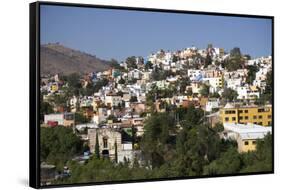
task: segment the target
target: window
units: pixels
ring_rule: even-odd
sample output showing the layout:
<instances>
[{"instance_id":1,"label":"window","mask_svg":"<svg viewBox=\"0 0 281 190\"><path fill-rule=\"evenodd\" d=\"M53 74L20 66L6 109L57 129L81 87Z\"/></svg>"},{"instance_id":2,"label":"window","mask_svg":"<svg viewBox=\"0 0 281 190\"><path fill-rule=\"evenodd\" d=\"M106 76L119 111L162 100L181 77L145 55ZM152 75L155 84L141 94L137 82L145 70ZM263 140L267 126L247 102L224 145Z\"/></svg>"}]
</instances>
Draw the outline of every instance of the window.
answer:
<instances>
[{"instance_id":1,"label":"window","mask_svg":"<svg viewBox=\"0 0 281 190\"><path fill-rule=\"evenodd\" d=\"M232 121L236 121L236 117L232 117Z\"/></svg>"},{"instance_id":2,"label":"window","mask_svg":"<svg viewBox=\"0 0 281 190\"><path fill-rule=\"evenodd\" d=\"M245 113L248 113L248 110L244 110Z\"/></svg>"},{"instance_id":3,"label":"window","mask_svg":"<svg viewBox=\"0 0 281 190\"><path fill-rule=\"evenodd\" d=\"M105 136L103 139L103 148L108 148L108 140Z\"/></svg>"},{"instance_id":4,"label":"window","mask_svg":"<svg viewBox=\"0 0 281 190\"><path fill-rule=\"evenodd\" d=\"M259 119L262 119L262 115L259 115Z\"/></svg>"},{"instance_id":5,"label":"window","mask_svg":"<svg viewBox=\"0 0 281 190\"><path fill-rule=\"evenodd\" d=\"M243 120L243 117L241 116L240 115L239 120Z\"/></svg>"},{"instance_id":6,"label":"window","mask_svg":"<svg viewBox=\"0 0 281 190\"><path fill-rule=\"evenodd\" d=\"M269 108L265 108L264 111L265 112L269 112L271 110Z\"/></svg>"},{"instance_id":7,"label":"window","mask_svg":"<svg viewBox=\"0 0 281 190\"><path fill-rule=\"evenodd\" d=\"M262 109L258 109L258 112L264 112L265 111L264 108L260 108Z\"/></svg>"},{"instance_id":8,"label":"window","mask_svg":"<svg viewBox=\"0 0 281 190\"><path fill-rule=\"evenodd\" d=\"M229 119L227 116L225 119L226 122L230 120Z\"/></svg>"},{"instance_id":9,"label":"window","mask_svg":"<svg viewBox=\"0 0 281 190\"><path fill-rule=\"evenodd\" d=\"M252 141L252 144L255 145L256 143L256 141Z\"/></svg>"},{"instance_id":10,"label":"window","mask_svg":"<svg viewBox=\"0 0 281 190\"><path fill-rule=\"evenodd\" d=\"M234 110L229 110L225 111L225 114L235 114L237 112Z\"/></svg>"},{"instance_id":11,"label":"window","mask_svg":"<svg viewBox=\"0 0 281 190\"><path fill-rule=\"evenodd\" d=\"M245 141L244 144L245 145L247 146L249 143L248 141Z\"/></svg>"},{"instance_id":12,"label":"window","mask_svg":"<svg viewBox=\"0 0 281 190\"><path fill-rule=\"evenodd\" d=\"M271 121L269 121L268 124L268 126L271 126Z\"/></svg>"},{"instance_id":13,"label":"window","mask_svg":"<svg viewBox=\"0 0 281 190\"><path fill-rule=\"evenodd\" d=\"M239 113L243 113L243 110L239 110Z\"/></svg>"},{"instance_id":14,"label":"window","mask_svg":"<svg viewBox=\"0 0 281 190\"><path fill-rule=\"evenodd\" d=\"M254 117L253 115L253 119L257 119L257 118L256 114Z\"/></svg>"},{"instance_id":15,"label":"window","mask_svg":"<svg viewBox=\"0 0 281 190\"><path fill-rule=\"evenodd\" d=\"M271 115L268 115L268 119L271 119Z\"/></svg>"},{"instance_id":16,"label":"window","mask_svg":"<svg viewBox=\"0 0 281 190\"><path fill-rule=\"evenodd\" d=\"M74 119L74 115L72 114L64 114L64 119L67 120L73 120Z\"/></svg>"},{"instance_id":17,"label":"window","mask_svg":"<svg viewBox=\"0 0 281 190\"><path fill-rule=\"evenodd\" d=\"M248 120L248 116L245 116L245 120Z\"/></svg>"}]
</instances>

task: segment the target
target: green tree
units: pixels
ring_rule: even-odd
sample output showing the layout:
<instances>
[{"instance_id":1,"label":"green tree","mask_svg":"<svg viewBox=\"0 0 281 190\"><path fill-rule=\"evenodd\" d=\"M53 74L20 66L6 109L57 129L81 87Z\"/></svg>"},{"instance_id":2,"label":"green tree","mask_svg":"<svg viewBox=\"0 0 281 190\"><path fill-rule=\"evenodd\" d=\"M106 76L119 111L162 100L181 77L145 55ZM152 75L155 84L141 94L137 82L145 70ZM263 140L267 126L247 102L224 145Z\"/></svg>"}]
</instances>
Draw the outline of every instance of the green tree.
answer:
<instances>
[{"instance_id":1,"label":"green tree","mask_svg":"<svg viewBox=\"0 0 281 190\"><path fill-rule=\"evenodd\" d=\"M53 96L52 94L51 100L52 98L52 103L56 104L54 105L56 106L60 106L64 108L67 108L67 104L68 106L67 102L69 101L68 97L67 97L63 94L54 94Z\"/></svg>"},{"instance_id":2,"label":"green tree","mask_svg":"<svg viewBox=\"0 0 281 190\"><path fill-rule=\"evenodd\" d=\"M58 168L62 168L63 166L67 161L72 159L75 155L83 153L82 152L82 150L83 144L79 137L76 136L71 128L69 128L58 126L60 127L50 128L40 128L40 154L41 162L46 162L51 164L55 164Z\"/></svg>"},{"instance_id":3,"label":"green tree","mask_svg":"<svg viewBox=\"0 0 281 190\"><path fill-rule=\"evenodd\" d=\"M241 155L243 160L244 165L240 172L242 173L253 172L262 172L271 171L273 170L272 153L273 149L272 144L272 136L271 134L267 134L264 138L264 139L258 141L257 144L256 151L245 153L244 153Z\"/></svg>"},{"instance_id":4,"label":"green tree","mask_svg":"<svg viewBox=\"0 0 281 190\"><path fill-rule=\"evenodd\" d=\"M188 77L186 78L182 78L184 79L180 80L179 85L179 90L181 94L185 93L186 89L186 87L190 85L191 82L189 78Z\"/></svg>"},{"instance_id":5,"label":"green tree","mask_svg":"<svg viewBox=\"0 0 281 190\"><path fill-rule=\"evenodd\" d=\"M206 84L202 84L201 88L200 89L200 94L205 97L208 97L209 93L210 86Z\"/></svg>"},{"instance_id":6,"label":"green tree","mask_svg":"<svg viewBox=\"0 0 281 190\"><path fill-rule=\"evenodd\" d=\"M212 58L210 54L208 52L205 60L204 68L207 68L209 64L210 66L212 63Z\"/></svg>"},{"instance_id":7,"label":"green tree","mask_svg":"<svg viewBox=\"0 0 281 190\"><path fill-rule=\"evenodd\" d=\"M118 163L118 156L117 143L115 139L114 146L115 151L114 158L115 163Z\"/></svg>"},{"instance_id":8,"label":"green tree","mask_svg":"<svg viewBox=\"0 0 281 190\"><path fill-rule=\"evenodd\" d=\"M44 119L44 115L48 114L53 113L53 106L49 103L44 101L42 96L41 95L40 106L40 122L42 123Z\"/></svg>"},{"instance_id":9,"label":"green tree","mask_svg":"<svg viewBox=\"0 0 281 190\"><path fill-rule=\"evenodd\" d=\"M126 81L121 77L119 81L118 79L118 83L121 84L125 84Z\"/></svg>"},{"instance_id":10,"label":"green tree","mask_svg":"<svg viewBox=\"0 0 281 190\"><path fill-rule=\"evenodd\" d=\"M231 148L226 151L227 152L222 153L221 157L219 159L215 160L209 164L209 165L204 168L204 175L208 175L225 174L234 174L239 172L242 165L242 162L239 154L236 149L237 148Z\"/></svg>"},{"instance_id":11,"label":"green tree","mask_svg":"<svg viewBox=\"0 0 281 190\"><path fill-rule=\"evenodd\" d=\"M172 139L171 135L175 129L174 119L172 114L166 112L164 113L156 113L147 119L144 125L145 133L140 143L141 145L141 149L144 155L148 161L151 161L151 164L153 168L158 167L164 163L167 158L168 160L168 156L166 154L170 151L166 151L172 146ZM171 150L170 154L173 151Z\"/></svg>"},{"instance_id":12,"label":"green tree","mask_svg":"<svg viewBox=\"0 0 281 190\"><path fill-rule=\"evenodd\" d=\"M94 94L95 90L94 84L91 82L89 82L86 87L87 88L83 88L79 89L79 93L84 96L92 96Z\"/></svg>"},{"instance_id":13,"label":"green tree","mask_svg":"<svg viewBox=\"0 0 281 190\"><path fill-rule=\"evenodd\" d=\"M109 65L115 69L122 70L125 68L121 67L118 61L114 59L112 59L109 61Z\"/></svg>"},{"instance_id":14,"label":"green tree","mask_svg":"<svg viewBox=\"0 0 281 190\"><path fill-rule=\"evenodd\" d=\"M262 100L263 98L264 102L269 101L267 102L272 103L272 93L273 85L272 81L273 77L272 74L272 70L271 70L267 73L266 78L266 85L265 90L261 97Z\"/></svg>"},{"instance_id":15,"label":"green tree","mask_svg":"<svg viewBox=\"0 0 281 190\"><path fill-rule=\"evenodd\" d=\"M93 92L97 92L103 87L107 85L109 81L107 80L109 79L104 78L102 79L97 81L94 85L94 87Z\"/></svg>"},{"instance_id":16,"label":"green tree","mask_svg":"<svg viewBox=\"0 0 281 190\"><path fill-rule=\"evenodd\" d=\"M183 124L185 127L190 127L201 124L203 121L204 112L203 110L199 108L195 108L195 106L194 105L190 105L187 109L184 109L184 113L183 118L184 121Z\"/></svg>"},{"instance_id":17,"label":"green tree","mask_svg":"<svg viewBox=\"0 0 281 190\"><path fill-rule=\"evenodd\" d=\"M172 76L176 75L171 71L168 71L164 70L161 68L157 66L156 66L152 72L152 74L151 75L153 80L156 81L165 80L168 76Z\"/></svg>"},{"instance_id":18,"label":"green tree","mask_svg":"<svg viewBox=\"0 0 281 190\"><path fill-rule=\"evenodd\" d=\"M258 72L259 68L257 66L253 65L248 65L250 66L247 66L248 73L247 76L246 81L248 84L252 84L256 77L256 72Z\"/></svg>"},{"instance_id":19,"label":"green tree","mask_svg":"<svg viewBox=\"0 0 281 190\"><path fill-rule=\"evenodd\" d=\"M100 151L99 144L98 133L96 130L96 137L95 148L94 155L95 153L96 158L100 159Z\"/></svg>"},{"instance_id":20,"label":"green tree","mask_svg":"<svg viewBox=\"0 0 281 190\"><path fill-rule=\"evenodd\" d=\"M145 65L145 70L148 71L149 69L153 69L153 65L151 61L147 61Z\"/></svg>"},{"instance_id":21,"label":"green tree","mask_svg":"<svg viewBox=\"0 0 281 190\"><path fill-rule=\"evenodd\" d=\"M212 98L220 98L220 94L216 92L209 94L209 97Z\"/></svg>"},{"instance_id":22,"label":"green tree","mask_svg":"<svg viewBox=\"0 0 281 190\"><path fill-rule=\"evenodd\" d=\"M251 60L251 56L249 54L245 54L244 56L247 60Z\"/></svg>"},{"instance_id":23,"label":"green tree","mask_svg":"<svg viewBox=\"0 0 281 190\"><path fill-rule=\"evenodd\" d=\"M223 64L225 68L229 71L233 71L243 68L245 60L244 59L242 56L240 49L241 48L236 47L234 48L230 51L230 56L229 58L225 60Z\"/></svg>"},{"instance_id":24,"label":"green tree","mask_svg":"<svg viewBox=\"0 0 281 190\"><path fill-rule=\"evenodd\" d=\"M128 68L132 69L136 69L137 67L136 61L136 57L134 56L129 56L131 57L127 57L126 62Z\"/></svg>"},{"instance_id":25,"label":"green tree","mask_svg":"<svg viewBox=\"0 0 281 190\"><path fill-rule=\"evenodd\" d=\"M224 129L224 127L222 123L216 123L213 129L217 132L222 132Z\"/></svg>"},{"instance_id":26,"label":"green tree","mask_svg":"<svg viewBox=\"0 0 281 190\"><path fill-rule=\"evenodd\" d=\"M90 119L84 116L83 113L79 112L75 112L75 124L88 123L90 122Z\"/></svg>"},{"instance_id":27,"label":"green tree","mask_svg":"<svg viewBox=\"0 0 281 190\"><path fill-rule=\"evenodd\" d=\"M77 73L73 73L69 75L68 74L66 81L67 79L67 83L70 88L81 88L81 84L80 80L81 76Z\"/></svg>"},{"instance_id":28,"label":"green tree","mask_svg":"<svg viewBox=\"0 0 281 190\"><path fill-rule=\"evenodd\" d=\"M235 47L231 50L230 51L230 56L233 57L241 57L242 55L239 47Z\"/></svg>"},{"instance_id":29,"label":"green tree","mask_svg":"<svg viewBox=\"0 0 281 190\"><path fill-rule=\"evenodd\" d=\"M228 88L224 89L224 92L222 93L222 97L227 100L229 101L233 101L237 99L238 95L238 93L234 90L230 88Z\"/></svg>"},{"instance_id":30,"label":"green tree","mask_svg":"<svg viewBox=\"0 0 281 190\"><path fill-rule=\"evenodd\" d=\"M138 100L139 99L135 96L131 96L130 101L131 102L137 102Z\"/></svg>"},{"instance_id":31,"label":"green tree","mask_svg":"<svg viewBox=\"0 0 281 190\"><path fill-rule=\"evenodd\" d=\"M204 166L205 166L211 161L215 160L219 156L220 150L220 140L217 134L208 127L208 126L200 124L201 125L192 125L188 128L184 128L180 132L177 137L177 145L176 147L177 153L174 165L176 169L178 175L183 176L187 176L202 175Z\"/></svg>"},{"instance_id":32,"label":"green tree","mask_svg":"<svg viewBox=\"0 0 281 190\"><path fill-rule=\"evenodd\" d=\"M177 62L179 59L179 57L175 55L173 55L172 60L172 62Z\"/></svg>"}]
</instances>

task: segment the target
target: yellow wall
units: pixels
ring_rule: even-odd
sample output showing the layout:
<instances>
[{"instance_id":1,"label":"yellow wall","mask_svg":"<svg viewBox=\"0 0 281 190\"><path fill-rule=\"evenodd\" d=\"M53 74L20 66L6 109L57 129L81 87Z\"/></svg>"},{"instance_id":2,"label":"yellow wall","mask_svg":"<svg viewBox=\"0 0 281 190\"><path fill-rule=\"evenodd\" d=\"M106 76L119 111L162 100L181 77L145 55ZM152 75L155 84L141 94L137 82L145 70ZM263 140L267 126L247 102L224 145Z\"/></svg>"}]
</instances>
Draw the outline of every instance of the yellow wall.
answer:
<instances>
[{"instance_id":1,"label":"yellow wall","mask_svg":"<svg viewBox=\"0 0 281 190\"><path fill-rule=\"evenodd\" d=\"M63 125L66 127L70 127L74 126L74 120L65 120L64 118Z\"/></svg>"},{"instance_id":2,"label":"yellow wall","mask_svg":"<svg viewBox=\"0 0 281 190\"><path fill-rule=\"evenodd\" d=\"M58 90L58 85L53 84L52 86L51 84L51 91L53 92L57 92Z\"/></svg>"},{"instance_id":3,"label":"yellow wall","mask_svg":"<svg viewBox=\"0 0 281 190\"><path fill-rule=\"evenodd\" d=\"M219 87L223 88L221 87L223 87L223 81L224 83L223 78L223 77L222 75L219 79Z\"/></svg>"},{"instance_id":4,"label":"yellow wall","mask_svg":"<svg viewBox=\"0 0 281 190\"><path fill-rule=\"evenodd\" d=\"M240 139L239 138L237 142L238 144L238 152L241 152L239 153L243 152L254 151L256 150L256 146L257 140L249 139L244 140Z\"/></svg>"},{"instance_id":5,"label":"yellow wall","mask_svg":"<svg viewBox=\"0 0 281 190\"><path fill-rule=\"evenodd\" d=\"M243 124L250 123L256 124L264 126L271 126L272 116L272 111L271 107L242 107L238 108L224 108L220 110L220 119L222 123L239 123Z\"/></svg>"}]
</instances>

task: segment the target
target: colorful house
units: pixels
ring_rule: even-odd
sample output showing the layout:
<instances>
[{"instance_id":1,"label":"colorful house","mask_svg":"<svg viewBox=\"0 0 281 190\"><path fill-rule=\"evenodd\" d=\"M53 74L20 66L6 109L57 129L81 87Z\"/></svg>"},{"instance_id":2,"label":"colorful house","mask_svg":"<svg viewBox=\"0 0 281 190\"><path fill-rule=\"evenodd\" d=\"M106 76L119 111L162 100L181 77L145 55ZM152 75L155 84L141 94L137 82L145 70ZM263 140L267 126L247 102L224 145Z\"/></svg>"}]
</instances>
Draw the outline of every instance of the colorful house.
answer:
<instances>
[{"instance_id":1,"label":"colorful house","mask_svg":"<svg viewBox=\"0 0 281 190\"><path fill-rule=\"evenodd\" d=\"M220 109L220 119L223 124L226 123L237 123L244 124L251 123L260 125L265 126L271 126L272 124L272 107L271 105L261 106L251 105L253 106L243 106L235 105L237 106L228 103L224 108Z\"/></svg>"},{"instance_id":2,"label":"colorful house","mask_svg":"<svg viewBox=\"0 0 281 190\"><path fill-rule=\"evenodd\" d=\"M260 125L250 124L245 125L243 124L225 123L224 126L223 138L228 139L236 140L237 142L238 148L238 152L244 152L255 151L256 147L257 141L263 139L267 134L271 134L272 130L272 127L264 127Z\"/></svg>"}]
</instances>

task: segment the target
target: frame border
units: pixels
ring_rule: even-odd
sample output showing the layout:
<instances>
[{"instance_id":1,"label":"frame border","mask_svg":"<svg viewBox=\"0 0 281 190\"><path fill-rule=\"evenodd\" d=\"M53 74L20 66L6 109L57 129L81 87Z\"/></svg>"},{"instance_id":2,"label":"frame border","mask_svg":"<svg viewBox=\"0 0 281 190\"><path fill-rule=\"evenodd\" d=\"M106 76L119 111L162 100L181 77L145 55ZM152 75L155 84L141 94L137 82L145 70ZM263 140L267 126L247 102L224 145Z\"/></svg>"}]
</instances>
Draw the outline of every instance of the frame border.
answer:
<instances>
[{"instance_id":1,"label":"frame border","mask_svg":"<svg viewBox=\"0 0 281 190\"><path fill-rule=\"evenodd\" d=\"M39 61L40 63L40 53L39 49L40 45L40 32L39 23L40 17L39 8L40 4L37 2L31 3L29 9L30 13L29 20L30 24L29 29L29 50L30 48L29 57L30 60L29 67L30 74L29 79L29 185L34 188L40 188L40 126L39 114L40 108L40 76L39 72L40 66Z\"/></svg>"},{"instance_id":2,"label":"frame border","mask_svg":"<svg viewBox=\"0 0 281 190\"><path fill-rule=\"evenodd\" d=\"M30 15L29 22L30 55L29 53L30 59L29 67L30 71L29 82L30 87L29 94L29 135L29 186L37 189L40 188L74 187L80 186L101 185L147 182L165 181L210 178L243 176L269 174L274 174L275 168L274 162L275 150L274 146L275 142L274 138L275 134L274 130L275 126L274 113L274 88L275 90L274 76L274 16L264 15L256 15L232 13L210 12L200 11L178 10L164 9L141 7L132 7L108 5L86 4L42 1L38 1L33 3L30 3L29 14ZM271 37L272 45L271 49L272 57L272 131L272 171L260 172L254 172L230 174L224 174L208 176L210 175L183 177L161 178L149 179L127 180L83 183L65 184L42 186L40 184L40 122L39 118L40 106L40 32L40 6L42 5L88 8L94 8L118 10L123 10L140 11L151 12L174 13L199 15L220 16L268 19L271 19L272 32Z\"/></svg>"}]
</instances>

